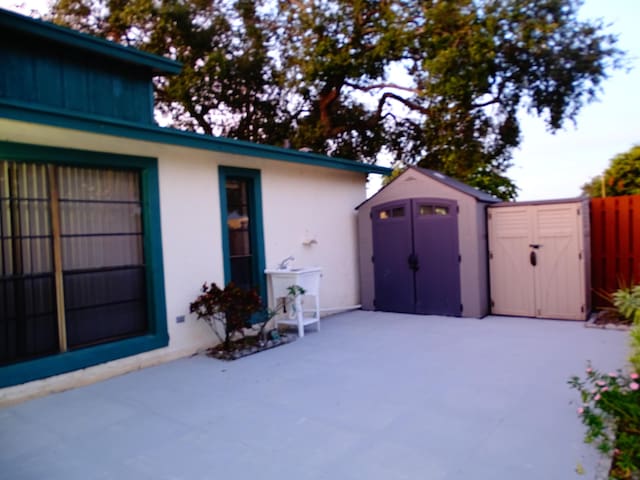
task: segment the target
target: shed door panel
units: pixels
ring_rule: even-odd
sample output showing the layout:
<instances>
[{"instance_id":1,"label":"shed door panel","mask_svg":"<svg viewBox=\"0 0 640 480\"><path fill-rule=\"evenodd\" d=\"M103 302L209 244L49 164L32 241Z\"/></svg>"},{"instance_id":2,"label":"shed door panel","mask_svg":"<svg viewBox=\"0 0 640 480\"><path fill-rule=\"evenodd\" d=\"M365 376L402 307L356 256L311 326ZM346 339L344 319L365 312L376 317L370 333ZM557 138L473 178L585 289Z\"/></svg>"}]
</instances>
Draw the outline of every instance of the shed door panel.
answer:
<instances>
[{"instance_id":1,"label":"shed door panel","mask_svg":"<svg viewBox=\"0 0 640 480\"><path fill-rule=\"evenodd\" d=\"M414 273L408 266L408 258L412 251L412 238L411 207L409 199L385 204L372 208L373 244L375 288L375 306L377 310L407 313L414 313L415 307Z\"/></svg>"},{"instance_id":2,"label":"shed door panel","mask_svg":"<svg viewBox=\"0 0 640 480\"><path fill-rule=\"evenodd\" d=\"M582 261L580 257L581 250L580 239L581 229L576 205L549 205L547 206L538 206L534 212L536 228L534 232L535 237L535 243L540 245L538 252L539 261L535 268L536 278L536 295L537 315L541 317L567 319L582 319L584 315L583 311L584 297L582 287Z\"/></svg>"},{"instance_id":3,"label":"shed door panel","mask_svg":"<svg viewBox=\"0 0 640 480\"><path fill-rule=\"evenodd\" d=\"M427 314L460 315L460 286L457 205L456 201L449 201L429 199L417 199L413 201L414 233L414 251L417 262L416 281L416 313Z\"/></svg>"},{"instance_id":4,"label":"shed door panel","mask_svg":"<svg viewBox=\"0 0 640 480\"><path fill-rule=\"evenodd\" d=\"M517 208L498 208L490 210L490 271L492 306L493 313L505 315L528 316L535 316L535 291L534 272L530 263L530 233L531 229L530 220L530 212L527 207Z\"/></svg>"}]
</instances>

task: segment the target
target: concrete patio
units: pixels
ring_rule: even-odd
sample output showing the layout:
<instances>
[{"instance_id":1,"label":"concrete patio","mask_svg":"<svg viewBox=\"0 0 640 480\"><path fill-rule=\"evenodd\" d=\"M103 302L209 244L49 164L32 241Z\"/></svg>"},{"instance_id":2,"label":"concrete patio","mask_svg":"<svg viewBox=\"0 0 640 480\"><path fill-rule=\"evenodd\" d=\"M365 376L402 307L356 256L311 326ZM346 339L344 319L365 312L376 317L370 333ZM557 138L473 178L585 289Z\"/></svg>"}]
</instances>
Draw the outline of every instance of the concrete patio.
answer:
<instances>
[{"instance_id":1,"label":"concrete patio","mask_svg":"<svg viewBox=\"0 0 640 480\"><path fill-rule=\"evenodd\" d=\"M0 410L0 479L32 479L208 479L385 480L408 479L435 480L538 480L595 479L599 459L593 447L582 443L584 429L576 414L578 395L565 384L569 376L583 372L588 359L600 370L624 366L627 349L625 332L584 328L583 323L500 317L477 319L430 317L356 311L326 319L319 334L313 332L290 344L227 364L201 355L184 359ZM575 472L578 465L585 469L584 476Z\"/></svg>"}]
</instances>

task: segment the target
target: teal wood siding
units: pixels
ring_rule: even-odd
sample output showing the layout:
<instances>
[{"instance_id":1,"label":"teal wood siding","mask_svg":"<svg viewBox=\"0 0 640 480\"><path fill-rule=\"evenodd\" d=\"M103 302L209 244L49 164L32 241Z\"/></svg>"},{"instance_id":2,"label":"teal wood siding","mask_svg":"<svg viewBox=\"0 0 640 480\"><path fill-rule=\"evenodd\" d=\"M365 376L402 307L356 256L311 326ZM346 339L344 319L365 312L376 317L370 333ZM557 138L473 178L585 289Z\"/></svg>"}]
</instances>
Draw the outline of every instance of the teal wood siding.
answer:
<instances>
[{"instance_id":1,"label":"teal wood siding","mask_svg":"<svg viewBox=\"0 0 640 480\"><path fill-rule=\"evenodd\" d=\"M46 43L11 33L1 32L0 40L0 99L14 100L81 113L145 124L153 124L153 100L151 79L153 74L150 68L130 64L87 52L64 49L54 43Z\"/></svg>"}]
</instances>

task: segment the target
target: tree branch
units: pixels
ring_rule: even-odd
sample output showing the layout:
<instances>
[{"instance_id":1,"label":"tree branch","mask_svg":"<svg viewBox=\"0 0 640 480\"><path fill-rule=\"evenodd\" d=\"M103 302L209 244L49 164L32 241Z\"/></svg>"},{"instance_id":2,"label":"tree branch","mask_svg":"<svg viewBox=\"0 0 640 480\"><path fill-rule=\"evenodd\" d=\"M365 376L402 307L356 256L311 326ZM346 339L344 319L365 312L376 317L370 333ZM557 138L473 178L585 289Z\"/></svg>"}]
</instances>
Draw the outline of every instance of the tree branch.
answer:
<instances>
[{"instance_id":1,"label":"tree branch","mask_svg":"<svg viewBox=\"0 0 640 480\"><path fill-rule=\"evenodd\" d=\"M419 94L420 90L416 88L407 87L393 83L385 83L375 84L367 86L360 86L356 84L348 82L344 82L345 85L358 90L366 92L373 90L382 89L386 88L409 92L415 94Z\"/></svg>"},{"instance_id":2,"label":"tree branch","mask_svg":"<svg viewBox=\"0 0 640 480\"><path fill-rule=\"evenodd\" d=\"M390 92L385 92L380 99L378 103L378 107L376 115L377 118L381 118L382 110L387 99L392 99L397 101L401 103L412 110L414 110L426 115L428 115L429 111L427 108L417 103Z\"/></svg>"}]
</instances>

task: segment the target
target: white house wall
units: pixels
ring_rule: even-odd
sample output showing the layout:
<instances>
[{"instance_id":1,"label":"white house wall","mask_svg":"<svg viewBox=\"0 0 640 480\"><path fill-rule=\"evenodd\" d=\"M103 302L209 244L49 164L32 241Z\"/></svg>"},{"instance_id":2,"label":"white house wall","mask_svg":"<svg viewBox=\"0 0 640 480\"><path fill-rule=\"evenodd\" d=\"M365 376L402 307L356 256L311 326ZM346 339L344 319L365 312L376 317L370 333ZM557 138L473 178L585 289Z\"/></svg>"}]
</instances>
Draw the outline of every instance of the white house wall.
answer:
<instances>
[{"instance_id":1,"label":"white house wall","mask_svg":"<svg viewBox=\"0 0 640 480\"><path fill-rule=\"evenodd\" d=\"M170 341L167 347L74 372L0 390L0 404L53 391L61 390L189 354L214 344L214 337L203 322L188 314L189 303L195 299L203 282L224 283L218 166L226 166L261 170L262 199L266 266L272 267L288 256L295 256L295 266L320 266L323 270L320 298L322 308L352 306L359 303L359 296L355 206L365 199L366 174L140 141L24 123L1 119L0 124L0 140L48 146L152 157L158 158L167 322ZM179 316L186 316L186 322L177 323Z\"/></svg>"}]
</instances>

